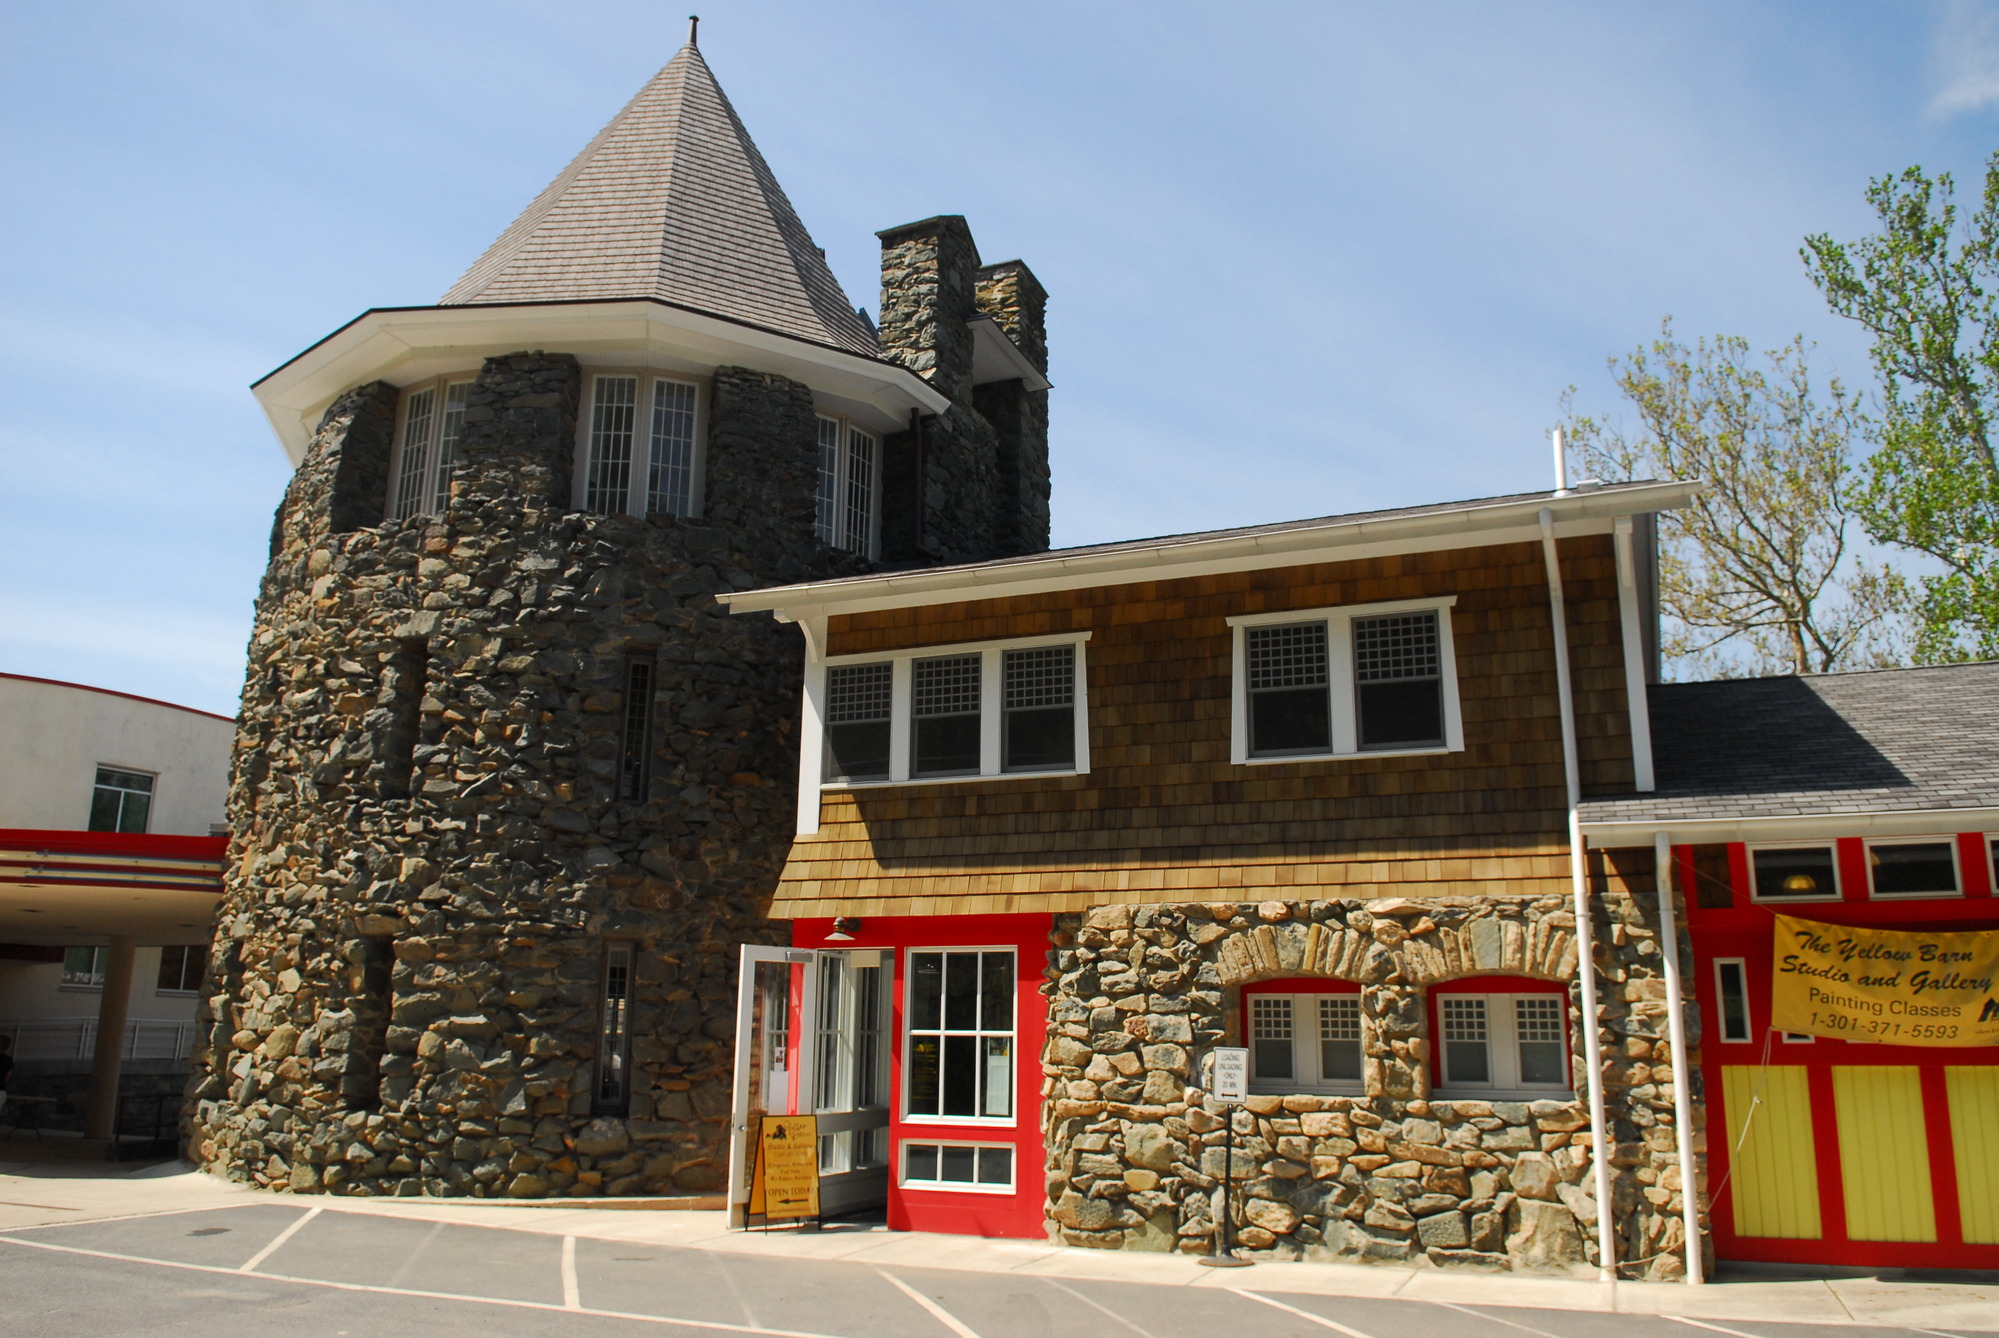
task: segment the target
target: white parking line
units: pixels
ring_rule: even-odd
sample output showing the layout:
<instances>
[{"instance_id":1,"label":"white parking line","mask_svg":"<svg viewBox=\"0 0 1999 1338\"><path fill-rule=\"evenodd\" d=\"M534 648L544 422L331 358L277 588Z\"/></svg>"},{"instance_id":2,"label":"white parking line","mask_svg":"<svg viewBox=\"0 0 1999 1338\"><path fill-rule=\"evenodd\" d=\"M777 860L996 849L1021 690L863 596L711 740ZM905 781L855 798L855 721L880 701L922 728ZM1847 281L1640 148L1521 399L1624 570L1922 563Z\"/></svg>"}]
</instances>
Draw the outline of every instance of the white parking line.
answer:
<instances>
[{"instance_id":1,"label":"white parking line","mask_svg":"<svg viewBox=\"0 0 1999 1338\"><path fill-rule=\"evenodd\" d=\"M1233 1293L1268 1305L1346 1335L1350 1338L1372 1338L1371 1335L1316 1314L1291 1306L1255 1292L1243 1289L1229 1288Z\"/></svg>"},{"instance_id":2,"label":"white parking line","mask_svg":"<svg viewBox=\"0 0 1999 1338\"><path fill-rule=\"evenodd\" d=\"M576 1236L566 1235L562 1238L561 1261L561 1278L564 1308L571 1311L581 1311L580 1288L576 1260Z\"/></svg>"},{"instance_id":3,"label":"white parking line","mask_svg":"<svg viewBox=\"0 0 1999 1338\"><path fill-rule=\"evenodd\" d=\"M510 1299L343 1282L261 1272L253 1275L258 1281L277 1282L345 1291L457 1302L559 1313L570 1313L770 1338L834 1338L838 1336L810 1332L765 1328L649 1314L582 1308L573 1311L562 1305ZM239 1269L156 1259L21 1239L0 1234L0 1244L172 1269L238 1277L244 1276Z\"/></svg>"},{"instance_id":4,"label":"white parking line","mask_svg":"<svg viewBox=\"0 0 1999 1338\"><path fill-rule=\"evenodd\" d=\"M306 1212L288 1226L239 1268L237 1272L252 1273L287 1242L308 1223L324 1211L323 1206L315 1206Z\"/></svg>"},{"instance_id":5,"label":"white parking line","mask_svg":"<svg viewBox=\"0 0 1999 1338\"><path fill-rule=\"evenodd\" d=\"M1431 1300L1429 1304L1455 1311L1459 1313L1515 1328L1542 1338L1558 1338L1557 1335L1487 1313L1451 1303Z\"/></svg>"},{"instance_id":6,"label":"white parking line","mask_svg":"<svg viewBox=\"0 0 1999 1338\"><path fill-rule=\"evenodd\" d=\"M979 1338L979 1335L930 1298L925 1296L885 1270L876 1267L875 1272L900 1290L960 1338Z\"/></svg>"},{"instance_id":7,"label":"white parking line","mask_svg":"<svg viewBox=\"0 0 1999 1338\"><path fill-rule=\"evenodd\" d=\"M1765 1338L1765 1335L1757 1335L1707 1322L1674 1315L1663 1315L1664 1319L1729 1335L1733 1338Z\"/></svg>"},{"instance_id":8,"label":"white parking line","mask_svg":"<svg viewBox=\"0 0 1999 1338\"><path fill-rule=\"evenodd\" d=\"M1084 1294L1052 1278L1042 1278L1040 1280L1103 1314L1115 1322L1130 1330L1141 1338L1154 1338L1152 1335L1123 1316L1106 1307Z\"/></svg>"}]
</instances>

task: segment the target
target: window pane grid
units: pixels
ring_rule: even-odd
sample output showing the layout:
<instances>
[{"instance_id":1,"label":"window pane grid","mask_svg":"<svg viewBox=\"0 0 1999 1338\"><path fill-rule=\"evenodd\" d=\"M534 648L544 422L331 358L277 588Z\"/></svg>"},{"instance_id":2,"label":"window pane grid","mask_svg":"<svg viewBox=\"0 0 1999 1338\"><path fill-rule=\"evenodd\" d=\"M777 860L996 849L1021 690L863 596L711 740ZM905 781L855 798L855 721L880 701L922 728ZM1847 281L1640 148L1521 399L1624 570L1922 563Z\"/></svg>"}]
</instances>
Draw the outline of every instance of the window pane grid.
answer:
<instances>
[{"instance_id":1,"label":"window pane grid","mask_svg":"<svg viewBox=\"0 0 1999 1338\"><path fill-rule=\"evenodd\" d=\"M1358 1042L1360 1038L1360 1020L1359 999L1351 997L1331 996L1321 998L1319 1008L1321 1037L1325 1040L1348 1042Z\"/></svg>"},{"instance_id":2,"label":"window pane grid","mask_svg":"<svg viewBox=\"0 0 1999 1338\"><path fill-rule=\"evenodd\" d=\"M1565 1028L1564 1001L1554 996L1520 998L1515 1000L1517 1035L1521 1042L1560 1042Z\"/></svg>"},{"instance_id":3,"label":"window pane grid","mask_svg":"<svg viewBox=\"0 0 1999 1338\"><path fill-rule=\"evenodd\" d=\"M839 667L828 670L827 687L827 719L829 724L840 724L889 720L892 707L892 663L881 663Z\"/></svg>"},{"instance_id":4,"label":"window pane grid","mask_svg":"<svg viewBox=\"0 0 1999 1338\"><path fill-rule=\"evenodd\" d=\"M440 515L446 510L468 403L472 382L459 382L445 386L445 401L438 447L438 457L431 487L431 511Z\"/></svg>"},{"instance_id":5,"label":"window pane grid","mask_svg":"<svg viewBox=\"0 0 1999 1338\"><path fill-rule=\"evenodd\" d=\"M1293 1037L1293 1017L1291 1000L1284 998L1257 997L1252 999L1252 1037L1260 1041L1290 1041Z\"/></svg>"},{"instance_id":6,"label":"window pane grid","mask_svg":"<svg viewBox=\"0 0 1999 1338\"><path fill-rule=\"evenodd\" d=\"M839 463L840 459L840 424L833 419L819 418L817 422L818 470L817 508L815 526L818 537L829 546L838 542Z\"/></svg>"},{"instance_id":7,"label":"window pane grid","mask_svg":"<svg viewBox=\"0 0 1999 1338\"><path fill-rule=\"evenodd\" d=\"M1074 701L1074 646L1064 645L1044 648L1006 651L1003 658L1003 702L1006 710L1070 706Z\"/></svg>"},{"instance_id":8,"label":"window pane grid","mask_svg":"<svg viewBox=\"0 0 1999 1338\"><path fill-rule=\"evenodd\" d=\"M1247 629L1248 684L1251 691L1287 688L1326 686L1327 682L1327 651L1325 623L1305 623Z\"/></svg>"},{"instance_id":9,"label":"window pane grid","mask_svg":"<svg viewBox=\"0 0 1999 1338\"><path fill-rule=\"evenodd\" d=\"M617 514L628 510L637 399L637 377L598 377L593 384L590 449L585 504L587 510L600 514Z\"/></svg>"},{"instance_id":10,"label":"window pane grid","mask_svg":"<svg viewBox=\"0 0 1999 1338\"><path fill-rule=\"evenodd\" d=\"M1484 1042L1487 1038L1486 1000L1480 998L1459 999L1446 998L1442 1005L1444 1034L1446 1041Z\"/></svg>"},{"instance_id":11,"label":"window pane grid","mask_svg":"<svg viewBox=\"0 0 1999 1338\"><path fill-rule=\"evenodd\" d=\"M910 1018L908 1111L913 1115L1002 1118L1013 1115L1014 960L1011 951L952 950L911 952L909 959Z\"/></svg>"},{"instance_id":12,"label":"window pane grid","mask_svg":"<svg viewBox=\"0 0 1999 1338\"><path fill-rule=\"evenodd\" d=\"M695 387L687 383L663 380L654 382L652 402L647 512L685 517L691 513L695 425Z\"/></svg>"},{"instance_id":13,"label":"window pane grid","mask_svg":"<svg viewBox=\"0 0 1999 1338\"><path fill-rule=\"evenodd\" d=\"M913 667L913 715L923 717L975 714L979 708L980 686L980 658L977 654L949 658L915 661Z\"/></svg>"},{"instance_id":14,"label":"window pane grid","mask_svg":"<svg viewBox=\"0 0 1999 1338\"><path fill-rule=\"evenodd\" d=\"M875 442L872 437L856 429L849 428L847 435L848 453L846 463L847 478L844 547L864 554L869 549L872 525L873 487Z\"/></svg>"},{"instance_id":15,"label":"window pane grid","mask_svg":"<svg viewBox=\"0 0 1999 1338\"><path fill-rule=\"evenodd\" d=\"M1439 675L1440 658L1437 614L1430 612L1353 620L1352 628L1356 678L1359 683L1434 678Z\"/></svg>"},{"instance_id":16,"label":"window pane grid","mask_svg":"<svg viewBox=\"0 0 1999 1338\"><path fill-rule=\"evenodd\" d=\"M405 519L418 513L425 504L425 481L434 414L435 390L425 389L410 395L407 399L396 495L395 518Z\"/></svg>"}]
</instances>

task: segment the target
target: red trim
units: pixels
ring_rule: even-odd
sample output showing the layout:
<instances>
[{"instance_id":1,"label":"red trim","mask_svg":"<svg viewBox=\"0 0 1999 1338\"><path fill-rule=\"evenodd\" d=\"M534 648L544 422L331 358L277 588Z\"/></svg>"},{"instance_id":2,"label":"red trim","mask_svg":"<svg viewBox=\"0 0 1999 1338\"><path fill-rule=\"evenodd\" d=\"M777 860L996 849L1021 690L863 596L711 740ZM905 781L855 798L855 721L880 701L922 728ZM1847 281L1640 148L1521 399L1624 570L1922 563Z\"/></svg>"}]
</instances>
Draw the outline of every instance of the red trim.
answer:
<instances>
[{"instance_id":1,"label":"red trim","mask_svg":"<svg viewBox=\"0 0 1999 1338\"><path fill-rule=\"evenodd\" d=\"M810 949L890 949L894 958L892 1013L890 1155L888 1225L894 1230L1045 1240L1045 1158L1041 1124L1042 1058L1047 1036L1047 999L1040 993L1053 919L1049 914L867 917L849 940L827 942L834 927L831 918L793 920L792 945ZM1015 1115L1011 1126L914 1122L905 1118L905 977L908 949L1009 947L1016 950ZM1008 1144L1014 1148L1014 1189L1012 1194L905 1188L899 1183L904 1142Z\"/></svg>"},{"instance_id":2,"label":"red trim","mask_svg":"<svg viewBox=\"0 0 1999 1338\"><path fill-rule=\"evenodd\" d=\"M1984 833L1959 833L1957 837L1960 874L1965 898L1990 898L1994 896L1993 879L1993 859L1990 840Z\"/></svg>"},{"instance_id":3,"label":"red trim","mask_svg":"<svg viewBox=\"0 0 1999 1338\"><path fill-rule=\"evenodd\" d=\"M200 836L35 829L0 829L0 850L66 855L93 855L116 859L165 859L220 863L225 857L229 839L225 836Z\"/></svg>"},{"instance_id":4,"label":"red trim","mask_svg":"<svg viewBox=\"0 0 1999 1338\"><path fill-rule=\"evenodd\" d=\"M1841 887L1841 900L1846 903L1872 901L1872 880L1864 838L1841 838L1836 842L1835 855Z\"/></svg>"},{"instance_id":5,"label":"red trim","mask_svg":"<svg viewBox=\"0 0 1999 1338\"><path fill-rule=\"evenodd\" d=\"M1846 1214L1835 1096L1830 1065L1807 1064L1808 1095L1814 1142L1814 1158L1819 1184L1821 1246L1837 1249L1848 1243ZM1799 1062L1786 1054L1784 1063Z\"/></svg>"},{"instance_id":6,"label":"red trim","mask_svg":"<svg viewBox=\"0 0 1999 1338\"><path fill-rule=\"evenodd\" d=\"M5 679L49 685L122 698L190 713L225 722L235 724L237 718L222 715L174 703L130 693L88 685L27 675L0 672L0 679Z\"/></svg>"},{"instance_id":7,"label":"red trim","mask_svg":"<svg viewBox=\"0 0 1999 1338\"><path fill-rule=\"evenodd\" d=\"M1963 1229L1946 1074L1942 1065L1930 1064L1918 1068L1929 1157L1938 1244L1963 1245Z\"/></svg>"}]
</instances>

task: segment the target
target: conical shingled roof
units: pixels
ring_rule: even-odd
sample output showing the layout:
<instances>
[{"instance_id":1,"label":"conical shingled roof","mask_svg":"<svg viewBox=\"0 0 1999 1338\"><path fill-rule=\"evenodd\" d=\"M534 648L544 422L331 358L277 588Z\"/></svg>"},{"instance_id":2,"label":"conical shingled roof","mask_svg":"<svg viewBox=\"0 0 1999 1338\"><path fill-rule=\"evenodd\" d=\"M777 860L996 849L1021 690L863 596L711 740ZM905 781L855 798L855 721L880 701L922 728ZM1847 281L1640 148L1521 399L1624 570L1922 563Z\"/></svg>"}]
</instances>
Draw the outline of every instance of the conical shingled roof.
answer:
<instances>
[{"instance_id":1,"label":"conical shingled roof","mask_svg":"<svg viewBox=\"0 0 1999 1338\"><path fill-rule=\"evenodd\" d=\"M655 298L865 355L880 356L878 341L847 299L696 47L686 45L579 154L440 300L442 305Z\"/></svg>"}]
</instances>

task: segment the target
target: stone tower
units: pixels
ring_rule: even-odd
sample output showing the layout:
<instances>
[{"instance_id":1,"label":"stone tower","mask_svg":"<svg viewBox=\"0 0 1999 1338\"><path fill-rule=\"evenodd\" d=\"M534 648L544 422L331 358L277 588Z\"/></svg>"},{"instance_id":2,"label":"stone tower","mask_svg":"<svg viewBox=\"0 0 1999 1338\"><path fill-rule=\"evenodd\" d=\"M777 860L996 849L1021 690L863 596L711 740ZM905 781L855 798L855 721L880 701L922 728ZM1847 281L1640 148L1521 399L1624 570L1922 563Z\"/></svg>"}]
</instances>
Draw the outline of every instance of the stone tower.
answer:
<instances>
[{"instance_id":1,"label":"stone tower","mask_svg":"<svg viewBox=\"0 0 1999 1338\"><path fill-rule=\"evenodd\" d=\"M230 803L232 848L190 1093L189 1153L216 1173L289 1191L534 1197L711 1190L724 1178L737 944L783 937L763 916L792 834L801 664L795 634L722 611L713 593L898 565L978 559L1045 549L1048 529L1044 291L1019 262L982 267L963 219L939 217L884 232L881 334L849 302L691 41L525 210L436 306L369 310L254 387L297 468L277 515L249 651Z\"/></svg>"}]
</instances>

